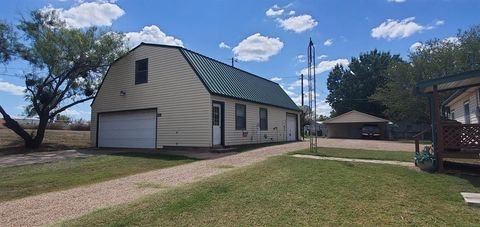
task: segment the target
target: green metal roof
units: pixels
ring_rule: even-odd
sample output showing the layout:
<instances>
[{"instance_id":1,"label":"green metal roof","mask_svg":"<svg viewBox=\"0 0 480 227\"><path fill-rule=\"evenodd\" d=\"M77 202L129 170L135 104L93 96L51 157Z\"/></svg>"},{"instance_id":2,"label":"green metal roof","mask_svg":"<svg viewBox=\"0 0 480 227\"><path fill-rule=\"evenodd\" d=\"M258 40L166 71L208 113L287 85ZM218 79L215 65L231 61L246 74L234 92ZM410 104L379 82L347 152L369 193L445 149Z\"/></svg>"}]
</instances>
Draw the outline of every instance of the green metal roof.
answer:
<instances>
[{"instance_id":1,"label":"green metal roof","mask_svg":"<svg viewBox=\"0 0 480 227\"><path fill-rule=\"evenodd\" d=\"M269 105L280 107L297 111L301 111L298 107L278 84L266 79L236 68L187 49L179 47L181 51L210 93L221 96L223 96Z\"/></svg>"}]
</instances>

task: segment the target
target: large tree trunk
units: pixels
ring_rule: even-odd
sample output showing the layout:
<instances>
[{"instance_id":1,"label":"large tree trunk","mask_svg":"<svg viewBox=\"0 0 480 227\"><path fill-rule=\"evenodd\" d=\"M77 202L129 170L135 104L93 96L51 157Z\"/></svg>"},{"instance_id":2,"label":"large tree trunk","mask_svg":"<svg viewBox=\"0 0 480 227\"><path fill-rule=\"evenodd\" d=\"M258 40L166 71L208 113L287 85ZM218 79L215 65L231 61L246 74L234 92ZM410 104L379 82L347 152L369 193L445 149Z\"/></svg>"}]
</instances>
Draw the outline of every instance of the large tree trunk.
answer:
<instances>
[{"instance_id":1,"label":"large tree trunk","mask_svg":"<svg viewBox=\"0 0 480 227\"><path fill-rule=\"evenodd\" d=\"M45 133L46 128L49 120L48 113L39 116L39 123L35 137L32 142L32 143L29 148L39 148L43 141Z\"/></svg>"},{"instance_id":2,"label":"large tree trunk","mask_svg":"<svg viewBox=\"0 0 480 227\"><path fill-rule=\"evenodd\" d=\"M2 115L5 121L5 126L13 131L23 139L26 147L32 147L34 145L34 141L31 135L22 128L18 122L17 122L8 115L2 107L0 104L0 112Z\"/></svg>"}]
</instances>

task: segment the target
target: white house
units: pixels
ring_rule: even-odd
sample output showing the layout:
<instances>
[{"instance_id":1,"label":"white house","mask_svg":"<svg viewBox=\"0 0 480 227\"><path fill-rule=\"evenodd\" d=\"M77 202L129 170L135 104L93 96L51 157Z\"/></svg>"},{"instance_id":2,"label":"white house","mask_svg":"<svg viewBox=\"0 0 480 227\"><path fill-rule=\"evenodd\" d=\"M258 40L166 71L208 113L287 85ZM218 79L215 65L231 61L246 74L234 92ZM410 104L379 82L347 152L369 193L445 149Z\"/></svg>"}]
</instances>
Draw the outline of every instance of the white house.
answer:
<instances>
[{"instance_id":1,"label":"white house","mask_svg":"<svg viewBox=\"0 0 480 227\"><path fill-rule=\"evenodd\" d=\"M447 115L449 119L455 120L464 124L476 124L480 123L480 86L463 89L457 91L444 102L447 111Z\"/></svg>"},{"instance_id":2,"label":"white house","mask_svg":"<svg viewBox=\"0 0 480 227\"><path fill-rule=\"evenodd\" d=\"M91 139L93 146L102 147L154 148L173 147L211 147L283 141L294 141L299 139L299 118L301 111L280 86L276 83L181 47L142 43L111 65L92 104Z\"/></svg>"}]
</instances>

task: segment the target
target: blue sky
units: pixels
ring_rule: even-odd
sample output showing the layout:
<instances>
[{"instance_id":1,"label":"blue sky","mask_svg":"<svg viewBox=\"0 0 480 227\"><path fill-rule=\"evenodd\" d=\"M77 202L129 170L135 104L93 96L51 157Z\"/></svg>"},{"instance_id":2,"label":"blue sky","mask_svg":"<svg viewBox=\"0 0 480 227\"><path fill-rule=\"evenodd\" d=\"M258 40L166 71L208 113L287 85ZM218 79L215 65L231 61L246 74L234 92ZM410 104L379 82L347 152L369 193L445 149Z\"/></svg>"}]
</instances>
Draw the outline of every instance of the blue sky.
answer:
<instances>
[{"instance_id":1,"label":"blue sky","mask_svg":"<svg viewBox=\"0 0 480 227\"><path fill-rule=\"evenodd\" d=\"M331 110L323 101L328 93L326 86L326 79L329 71L336 63L347 64L351 57L375 48L407 57L412 46L433 38L445 39L454 36L459 29L468 29L471 25L480 24L480 1L469 0L380 0L322 1L318 0L292 1L260 1L256 0L228 1L213 0L207 1L142 1L136 0L100 1L44 1L36 0L18 1L4 1L0 10L0 19L13 24L23 15L34 9L57 10L69 26L81 28L89 25L104 26L111 26L113 30L127 33L130 45L135 45L141 41L179 45L229 64L229 58L235 56L238 60L236 67L278 82L297 103L300 99L299 73L307 66L304 57L310 36L315 43L319 75L317 81L319 106L318 111L325 114ZM22 89L23 81L15 76L29 70L28 65L17 60L0 67L0 103L12 116L20 116L25 103ZM73 118L90 119L90 103L72 107L65 113Z\"/></svg>"}]
</instances>

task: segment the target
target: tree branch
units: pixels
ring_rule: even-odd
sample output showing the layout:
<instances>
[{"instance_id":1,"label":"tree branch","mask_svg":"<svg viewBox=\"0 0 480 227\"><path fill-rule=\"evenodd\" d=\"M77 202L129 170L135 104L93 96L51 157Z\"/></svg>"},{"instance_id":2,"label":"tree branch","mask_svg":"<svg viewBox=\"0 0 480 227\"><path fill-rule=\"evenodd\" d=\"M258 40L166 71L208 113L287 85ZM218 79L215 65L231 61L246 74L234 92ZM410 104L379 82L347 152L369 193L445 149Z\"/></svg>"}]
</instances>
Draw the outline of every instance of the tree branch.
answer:
<instances>
[{"instance_id":1,"label":"tree branch","mask_svg":"<svg viewBox=\"0 0 480 227\"><path fill-rule=\"evenodd\" d=\"M32 137L21 127L19 123L10 117L6 112L0 104L0 113L2 114L5 121L5 126L13 131L23 139L26 141L31 141L32 139Z\"/></svg>"},{"instance_id":2,"label":"tree branch","mask_svg":"<svg viewBox=\"0 0 480 227\"><path fill-rule=\"evenodd\" d=\"M93 99L95 97L91 96L93 97L90 97L80 100L73 102L57 110L52 113L51 113L49 117L51 118L56 117L54 116L62 112L71 107L80 103L82 103L89 100Z\"/></svg>"}]
</instances>

